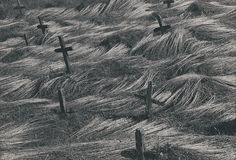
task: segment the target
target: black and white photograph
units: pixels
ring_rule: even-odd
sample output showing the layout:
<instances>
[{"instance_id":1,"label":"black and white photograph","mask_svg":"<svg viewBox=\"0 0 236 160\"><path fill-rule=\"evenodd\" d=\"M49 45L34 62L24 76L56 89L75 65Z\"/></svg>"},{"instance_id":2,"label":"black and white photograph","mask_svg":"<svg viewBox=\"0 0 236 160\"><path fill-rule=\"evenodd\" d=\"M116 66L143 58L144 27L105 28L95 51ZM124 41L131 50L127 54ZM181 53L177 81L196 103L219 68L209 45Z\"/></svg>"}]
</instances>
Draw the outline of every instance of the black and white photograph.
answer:
<instances>
[{"instance_id":1,"label":"black and white photograph","mask_svg":"<svg viewBox=\"0 0 236 160\"><path fill-rule=\"evenodd\" d=\"M236 0L0 0L0 160L236 160Z\"/></svg>"}]
</instances>

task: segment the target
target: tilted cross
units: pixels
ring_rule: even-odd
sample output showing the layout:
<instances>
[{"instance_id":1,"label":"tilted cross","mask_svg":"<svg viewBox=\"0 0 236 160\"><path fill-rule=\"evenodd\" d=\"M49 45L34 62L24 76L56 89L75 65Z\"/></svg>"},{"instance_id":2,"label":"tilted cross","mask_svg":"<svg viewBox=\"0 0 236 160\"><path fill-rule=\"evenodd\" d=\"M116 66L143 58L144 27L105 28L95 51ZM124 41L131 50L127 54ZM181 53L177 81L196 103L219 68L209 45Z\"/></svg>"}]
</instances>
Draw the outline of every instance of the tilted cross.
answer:
<instances>
[{"instance_id":1,"label":"tilted cross","mask_svg":"<svg viewBox=\"0 0 236 160\"><path fill-rule=\"evenodd\" d=\"M159 101L152 98L152 89L153 91L152 87L152 83L150 80L148 83L148 87L146 93L146 95L144 96L136 94L133 95L143 100L145 100L146 106L146 115L148 118L150 114L150 110L152 106L152 103L164 106L164 103Z\"/></svg>"},{"instance_id":2,"label":"tilted cross","mask_svg":"<svg viewBox=\"0 0 236 160\"><path fill-rule=\"evenodd\" d=\"M18 9L21 15L23 15L22 9L26 8L24 7L26 6L21 5L20 0L17 0L17 6L13 8L15 9Z\"/></svg>"},{"instance_id":3,"label":"tilted cross","mask_svg":"<svg viewBox=\"0 0 236 160\"><path fill-rule=\"evenodd\" d=\"M39 29L41 29L43 34L45 34L46 28L48 28L48 25L44 25L40 17L38 16L39 23L41 23L36 27Z\"/></svg>"},{"instance_id":4,"label":"tilted cross","mask_svg":"<svg viewBox=\"0 0 236 160\"><path fill-rule=\"evenodd\" d=\"M160 31L161 33L162 34L166 33L170 28L171 30L171 26L169 25L167 25L163 26L162 22L162 18L158 15L154 15L157 20L158 20L159 26L159 27L154 29L154 35L158 34Z\"/></svg>"},{"instance_id":5,"label":"tilted cross","mask_svg":"<svg viewBox=\"0 0 236 160\"><path fill-rule=\"evenodd\" d=\"M174 2L174 0L164 0L164 2L162 3L167 4L167 7L170 8L172 2L173 4Z\"/></svg>"},{"instance_id":6,"label":"tilted cross","mask_svg":"<svg viewBox=\"0 0 236 160\"><path fill-rule=\"evenodd\" d=\"M71 73L71 69L69 60L68 53L66 52L74 50L71 48L73 47L65 47L65 44L63 38L64 37L58 36L61 48L55 49L55 52L59 53L57 52L62 52L63 54L64 61L66 66L66 73L70 74Z\"/></svg>"}]
</instances>

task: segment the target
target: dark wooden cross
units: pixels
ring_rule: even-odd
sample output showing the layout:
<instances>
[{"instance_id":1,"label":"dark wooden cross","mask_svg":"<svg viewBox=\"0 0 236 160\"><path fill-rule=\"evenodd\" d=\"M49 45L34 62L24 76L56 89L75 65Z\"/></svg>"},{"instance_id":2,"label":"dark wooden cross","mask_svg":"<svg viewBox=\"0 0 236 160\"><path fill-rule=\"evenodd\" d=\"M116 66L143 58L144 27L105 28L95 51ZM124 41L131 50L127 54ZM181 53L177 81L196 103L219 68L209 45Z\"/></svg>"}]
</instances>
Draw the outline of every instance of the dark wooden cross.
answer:
<instances>
[{"instance_id":1,"label":"dark wooden cross","mask_svg":"<svg viewBox=\"0 0 236 160\"><path fill-rule=\"evenodd\" d=\"M143 130L139 129L136 129L135 135L136 147L136 152L137 160L145 160L144 152L145 152L144 136Z\"/></svg>"},{"instance_id":2,"label":"dark wooden cross","mask_svg":"<svg viewBox=\"0 0 236 160\"><path fill-rule=\"evenodd\" d=\"M24 37L26 45L27 47L29 45L28 41L27 36L28 35L24 34Z\"/></svg>"},{"instance_id":3,"label":"dark wooden cross","mask_svg":"<svg viewBox=\"0 0 236 160\"><path fill-rule=\"evenodd\" d=\"M39 16L38 17L39 22L40 24L36 27L39 29L41 29L43 34L45 34L46 28L48 28L48 25L44 25L43 22Z\"/></svg>"},{"instance_id":4,"label":"dark wooden cross","mask_svg":"<svg viewBox=\"0 0 236 160\"><path fill-rule=\"evenodd\" d=\"M17 0L17 6L13 8L19 10L20 14L23 15L22 9L26 8L24 7L26 6L21 5L20 0Z\"/></svg>"},{"instance_id":5,"label":"dark wooden cross","mask_svg":"<svg viewBox=\"0 0 236 160\"><path fill-rule=\"evenodd\" d=\"M167 7L170 8L171 7L171 3L174 3L174 0L164 0L164 2L162 3L167 4Z\"/></svg>"},{"instance_id":6,"label":"dark wooden cross","mask_svg":"<svg viewBox=\"0 0 236 160\"><path fill-rule=\"evenodd\" d=\"M71 73L71 69L69 60L68 53L66 52L74 50L71 48L73 47L66 47L62 36L58 36L61 48L55 49L55 52L59 53L57 52L62 52L63 54L64 61L66 66L66 73L70 74Z\"/></svg>"},{"instance_id":7,"label":"dark wooden cross","mask_svg":"<svg viewBox=\"0 0 236 160\"><path fill-rule=\"evenodd\" d=\"M58 95L60 106L61 113L66 114L66 109L65 98L63 89L58 89Z\"/></svg>"},{"instance_id":8,"label":"dark wooden cross","mask_svg":"<svg viewBox=\"0 0 236 160\"><path fill-rule=\"evenodd\" d=\"M138 98L139 98L145 101L146 105L146 109L145 112L147 119L150 115L150 111L152 106L152 103L157 104L163 106L164 106L164 103L159 101L152 98L152 89L153 91L152 87L152 83L150 80L148 83L148 87L146 91L146 95L145 96L136 94L133 95L136 96Z\"/></svg>"},{"instance_id":9,"label":"dark wooden cross","mask_svg":"<svg viewBox=\"0 0 236 160\"><path fill-rule=\"evenodd\" d=\"M166 33L170 28L171 30L171 26L169 25L167 25L163 26L162 22L162 18L158 15L155 15L155 17L158 21L159 25L159 27L154 29L154 35L158 34L159 33L163 34Z\"/></svg>"}]
</instances>

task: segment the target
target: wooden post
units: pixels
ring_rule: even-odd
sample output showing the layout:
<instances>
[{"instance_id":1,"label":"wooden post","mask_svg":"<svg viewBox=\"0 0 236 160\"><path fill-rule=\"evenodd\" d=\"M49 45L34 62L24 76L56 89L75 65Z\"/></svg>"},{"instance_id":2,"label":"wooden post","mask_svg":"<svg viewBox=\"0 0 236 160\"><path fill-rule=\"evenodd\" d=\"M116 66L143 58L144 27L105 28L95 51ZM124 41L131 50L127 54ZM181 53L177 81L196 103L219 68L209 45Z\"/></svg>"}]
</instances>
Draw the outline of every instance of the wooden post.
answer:
<instances>
[{"instance_id":1,"label":"wooden post","mask_svg":"<svg viewBox=\"0 0 236 160\"><path fill-rule=\"evenodd\" d=\"M144 143L144 139L143 130L139 129L136 129L135 135L136 147L137 156L137 160L145 160L144 154L145 148Z\"/></svg>"},{"instance_id":2,"label":"wooden post","mask_svg":"<svg viewBox=\"0 0 236 160\"><path fill-rule=\"evenodd\" d=\"M39 16L38 15L39 25L36 27L39 29L41 29L43 34L45 34L46 28L48 28L48 25L44 25L43 22Z\"/></svg>"},{"instance_id":3,"label":"wooden post","mask_svg":"<svg viewBox=\"0 0 236 160\"><path fill-rule=\"evenodd\" d=\"M63 89L58 89L58 95L60 106L61 113L66 113L66 109L65 100L64 93Z\"/></svg>"},{"instance_id":4,"label":"wooden post","mask_svg":"<svg viewBox=\"0 0 236 160\"><path fill-rule=\"evenodd\" d=\"M27 36L28 35L24 34L24 38L25 40L26 46L29 46L28 39L27 40Z\"/></svg>"},{"instance_id":5,"label":"wooden post","mask_svg":"<svg viewBox=\"0 0 236 160\"><path fill-rule=\"evenodd\" d=\"M170 8L172 2L173 4L174 2L174 0L164 0L164 4L167 4L167 7Z\"/></svg>"},{"instance_id":6,"label":"wooden post","mask_svg":"<svg viewBox=\"0 0 236 160\"><path fill-rule=\"evenodd\" d=\"M17 0L17 6L13 8L15 9L18 9L21 15L23 15L22 9L26 8L22 5L21 6L20 0Z\"/></svg>"},{"instance_id":7,"label":"wooden post","mask_svg":"<svg viewBox=\"0 0 236 160\"><path fill-rule=\"evenodd\" d=\"M63 38L64 37L58 36L61 48L55 49L55 52L62 52L63 54L64 61L66 66L66 73L70 74L71 72L70 61L69 63L68 53L66 52L74 50L71 48L73 47L65 47L65 44Z\"/></svg>"},{"instance_id":8,"label":"wooden post","mask_svg":"<svg viewBox=\"0 0 236 160\"><path fill-rule=\"evenodd\" d=\"M146 105L146 115L148 118L150 114L150 110L152 107L152 81L150 81L149 80L148 85L146 96L146 101L145 99Z\"/></svg>"}]
</instances>

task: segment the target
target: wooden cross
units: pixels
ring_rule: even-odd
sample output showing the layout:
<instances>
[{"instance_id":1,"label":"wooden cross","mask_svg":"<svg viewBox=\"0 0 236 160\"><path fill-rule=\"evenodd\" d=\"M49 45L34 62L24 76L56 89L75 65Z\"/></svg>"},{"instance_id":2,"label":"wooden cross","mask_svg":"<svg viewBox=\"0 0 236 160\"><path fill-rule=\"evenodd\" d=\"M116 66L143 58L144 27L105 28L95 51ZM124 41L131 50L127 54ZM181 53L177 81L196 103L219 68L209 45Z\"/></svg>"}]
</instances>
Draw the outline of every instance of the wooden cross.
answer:
<instances>
[{"instance_id":1,"label":"wooden cross","mask_svg":"<svg viewBox=\"0 0 236 160\"><path fill-rule=\"evenodd\" d=\"M145 150L144 137L143 130L139 129L136 129L135 136L136 146L137 160L145 160L145 158L144 154Z\"/></svg>"},{"instance_id":2,"label":"wooden cross","mask_svg":"<svg viewBox=\"0 0 236 160\"><path fill-rule=\"evenodd\" d=\"M152 83L150 80L148 83L148 89L147 87L146 95L144 96L136 94L133 95L143 100L145 100L146 106L146 110L145 110L147 118L148 116L149 118L151 107L152 107L152 103L157 104L163 106L164 106L164 103L159 101L152 98L152 89L153 91L152 87Z\"/></svg>"},{"instance_id":3,"label":"wooden cross","mask_svg":"<svg viewBox=\"0 0 236 160\"><path fill-rule=\"evenodd\" d=\"M163 34L167 32L171 27L170 25L163 26L162 21L162 20L161 16L157 15L155 15L155 17L158 21L159 25L159 27L154 29L154 35L158 34L160 31L162 35Z\"/></svg>"},{"instance_id":4,"label":"wooden cross","mask_svg":"<svg viewBox=\"0 0 236 160\"><path fill-rule=\"evenodd\" d=\"M28 35L24 34L24 38L25 40L26 46L29 46L28 39L27 40L27 36Z\"/></svg>"},{"instance_id":5,"label":"wooden cross","mask_svg":"<svg viewBox=\"0 0 236 160\"><path fill-rule=\"evenodd\" d=\"M167 4L167 7L170 8L171 7L171 3L174 3L174 0L164 0L164 2L162 3Z\"/></svg>"},{"instance_id":6,"label":"wooden cross","mask_svg":"<svg viewBox=\"0 0 236 160\"><path fill-rule=\"evenodd\" d=\"M43 34L45 34L46 28L48 28L48 25L44 25L40 17L38 16L39 23L41 23L36 27L39 29L41 29Z\"/></svg>"},{"instance_id":7,"label":"wooden cross","mask_svg":"<svg viewBox=\"0 0 236 160\"><path fill-rule=\"evenodd\" d=\"M58 95L60 106L61 113L65 114L66 113L66 109L65 100L64 93L63 89L58 89Z\"/></svg>"},{"instance_id":8,"label":"wooden cross","mask_svg":"<svg viewBox=\"0 0 236 160\"><path fill-rule=\"evenodd\" d=\"M71 69L69 60L68 53L66 52L74 50L71 48L73 47L65 47L65 44L63 38L64 37L58 36L61 48L55 49L55 52L59 53L57 52L62 52L63 54L64 61L66 66L66 73L70 74L71 73Z\"/></svg>"},{"instance_id":9,"label":"wooden cross","mask_svg":"<svg viewBox=\"0 0 236 160\"><path fill-rule=\"evenodd\" d=\"M15 9L18 9L21 15L23 15L22 9L26 8L24 7L26 6L21 5L20 0L17 0L17 6L13 8Z\"/></svg>"}]
</instances>

